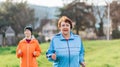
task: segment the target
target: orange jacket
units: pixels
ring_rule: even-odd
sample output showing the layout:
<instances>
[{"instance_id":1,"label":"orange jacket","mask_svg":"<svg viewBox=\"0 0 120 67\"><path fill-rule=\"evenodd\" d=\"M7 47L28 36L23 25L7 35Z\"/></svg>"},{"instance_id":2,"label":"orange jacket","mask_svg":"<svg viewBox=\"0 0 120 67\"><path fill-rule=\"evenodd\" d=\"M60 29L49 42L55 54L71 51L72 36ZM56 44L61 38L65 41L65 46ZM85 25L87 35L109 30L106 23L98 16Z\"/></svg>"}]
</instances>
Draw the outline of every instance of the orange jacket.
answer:
<instances>
[{"instance_id":1,"label":"orange jacket","mask_svg":"<svg viewBox=\"0 0 120 67\"><path fill-rule=\"evenodd\" d=\"M22 58L20 60L20 67L38 67L37 61L36 58L37 57L40 55L41 51L41 49L40 49L38 41L35 39L31 39L30 43L29 43L24 39L20 41L18 45L16 50L16 54L18 58ZM21 50L21 53L18 53L19 50ZM32 53L37 52L34 54Z\"/></svg>"}]
</instances>

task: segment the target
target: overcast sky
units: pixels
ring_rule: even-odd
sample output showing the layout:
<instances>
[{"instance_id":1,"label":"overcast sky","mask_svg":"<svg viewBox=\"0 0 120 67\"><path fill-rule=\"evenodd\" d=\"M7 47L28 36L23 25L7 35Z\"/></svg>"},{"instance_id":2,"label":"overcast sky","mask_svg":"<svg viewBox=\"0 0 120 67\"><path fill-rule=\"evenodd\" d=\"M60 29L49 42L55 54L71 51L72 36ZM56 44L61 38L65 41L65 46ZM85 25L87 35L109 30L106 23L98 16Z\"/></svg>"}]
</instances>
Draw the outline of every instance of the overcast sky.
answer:
<instances>
[{"instance_id":1,"label":"overcast sky","mask_svg":"<svg viewBox=\"0 0 120 67\"><path fill-rule=\"evenodd\" d=\"M55 6L62 7L63 6L63 0L14 0L12 1L18 2L23 1L27 1L28 3L38 5L52 7L57 7ZM110 1L111 2L113 0L88 0L87 4L88 2L89 4L94 3L96 6L96 4L99 5L105 5L105 1ZM64 2L68 1L72 1L71 0L68 0L64 1ZM7 1L5 0L0 0L1 1Z\"/></svg>"}]
</instances>

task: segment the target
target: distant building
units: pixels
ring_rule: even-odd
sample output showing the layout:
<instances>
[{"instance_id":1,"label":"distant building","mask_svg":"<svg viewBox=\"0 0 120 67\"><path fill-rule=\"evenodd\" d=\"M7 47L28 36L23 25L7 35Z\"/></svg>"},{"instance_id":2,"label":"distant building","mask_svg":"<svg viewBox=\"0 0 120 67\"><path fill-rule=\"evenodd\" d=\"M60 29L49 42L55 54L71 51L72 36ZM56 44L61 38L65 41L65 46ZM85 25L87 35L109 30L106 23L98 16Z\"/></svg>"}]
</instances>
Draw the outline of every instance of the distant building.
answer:
<instances>
[{"instance_id":1,"label":"distant building","mask_svg":"<svg viewBox=\"0 0 120 67\"><path fill-rule=\"evenodd\" d=\"M15 36L15 31L9 26L5 33L5 37L11 36Z\"/></svg>"},{"instance_id":2,"label":"distant building","mask_svg":"<svg viewBox=\"0 0 120 67\"><path fill-rule=\"evenodd\" d=\"M35 29L39 27L41 23L42 18L43 19L47 19L54 20L59 18L56 16L60 14L59 9L58 7L49 7L41 6L33 5L29 5L29 7L34 9L35 11L35 17L38 19L35 23L35 27L34 25Z\"/></svg>"},{"instance_id":3,"label":"distant building","mask_svg":"<svg viewBox=\"0 0 120 67\"><path fill-rule=\"evenodd\" d=\"M50 21L51 22L46 23L43 27L42 29L42 33L45 37L46 42L47 41L51 40L53 36L54 36L57 31L57 28L55 23Z\"/></svg>"},{"instance_id":4,"label":"distant building","mask_svg":"<svg viewBox=\"0 0 120 67\"><path fill-rule=\"evenodd\" d=\"M3 42L3 36L4 35L0 34L0 46L2 46Z\"/></svg>"},{"instance_id":5,"label":"distant building","mask_svg":"<svg viewBox=\"0 0 120 67\"><path fill-rule=\"evenodd\" d=\"M16 40L15 37L15 32L11 27L10 25L7 30L5 32L5 39L6 37L5 44L8 45L15 45Z\"/></svg>"}]
</instances>

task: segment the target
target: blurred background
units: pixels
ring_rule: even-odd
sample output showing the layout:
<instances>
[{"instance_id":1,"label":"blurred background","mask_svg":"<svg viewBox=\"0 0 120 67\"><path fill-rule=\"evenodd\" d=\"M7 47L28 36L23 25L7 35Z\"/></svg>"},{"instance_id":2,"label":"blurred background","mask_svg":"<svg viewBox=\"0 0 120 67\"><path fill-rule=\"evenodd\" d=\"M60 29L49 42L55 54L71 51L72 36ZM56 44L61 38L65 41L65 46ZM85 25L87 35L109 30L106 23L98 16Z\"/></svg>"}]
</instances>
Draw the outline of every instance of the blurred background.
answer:
<instances>
[{"instance_id":1,"label":"blurred background","mask_svg":"<svg viewBox=\"0 0 120 67\"><path fill-rule=\"evenodd\" d=\"M97 57L101 57L101 55L98 55L92 58L90 54L95 53L91 51L95 51L98 49L102 49L104 46L106 51L108 52L104 53L105 54L110 52L110 48L111 50L117 49L115 51L119 50L120 34L120 0L0 0L0 54L1 52L0 58L3 58L3 54L4 56L10 53L6 50L11 50L10 54L15 57L15 50L18 43L24 36L23 31L24 33L24 27L31 24L33 26L34 32L33 30L33 35L38 39L41 44L46 44L48 45L49 42L55 34L59 32L59 31L57 28L57 23L59 18L64 15L69 17L69 18L73 20L73 23L74 27L72 31L76 34L80 35L80 37L84 40L86 52L87 55L86 59L88 62L92 62L93 66L88 64L88 67L117 67L120 65L117 61L114 61L119 58L120 58L119 55L115 55L115 57L111 56L114 60L113 61L116 63L110 62L114 64L107 64L108 60L108 58L106 62L103 61L103 66L102 63L97 65L96 62L100 62L103 60L99 61L95 61L94 58ZM19 67L18 62L18 64L9 66L10 64L7 65L3 63L3 67ZM42 56L43 55L44 56L48 46L45 45L44 46L42 45L42 48L44 48ZM50 63L46 61L48 63L44 64L44 62L42 67L48 67ZM110 47L107 51L107 48L109 43L110 44L109 47ZM108 57L106 56L102 56L102 57L106 58L104 60ZM95 45L93 46L87 45L89 44ZM113 45L116 46L112 49ZM41 65L41 63L43 62L39 61ZM118 64L119 64L118 66L114 66ZM2 65L2 61L1 63L0 65ZM44 58L46 57L41 57ZM5 53L4 51L5 49Z\"/></svg>"},{"instance_id":2,"label":"blurred background","mask_svg":"<svg viewBox=\"0 0 120 67\"><path fill-rule=\"evenodd\" d=\"M84 39L91 40L107 39L107 40L111 39L115 39L120 38L120 14L119 16L120 10L120 1L118 0L56 0L49 3L47 0L43 1L44 0L38 0L34 1L30 0L0 0L0 44L1 46L10 45L16 44L20 39L24 37L23 32L23 30L25 26L30 24L33 25L34 33L33 32L34 36L41 42L51 41L52 36L58 32L57 26L57 22L60 17L64 15L68 16L69 18L73 20L73 23L74 27L73 32L79 35Z\"/></svg>"}]
</instances>

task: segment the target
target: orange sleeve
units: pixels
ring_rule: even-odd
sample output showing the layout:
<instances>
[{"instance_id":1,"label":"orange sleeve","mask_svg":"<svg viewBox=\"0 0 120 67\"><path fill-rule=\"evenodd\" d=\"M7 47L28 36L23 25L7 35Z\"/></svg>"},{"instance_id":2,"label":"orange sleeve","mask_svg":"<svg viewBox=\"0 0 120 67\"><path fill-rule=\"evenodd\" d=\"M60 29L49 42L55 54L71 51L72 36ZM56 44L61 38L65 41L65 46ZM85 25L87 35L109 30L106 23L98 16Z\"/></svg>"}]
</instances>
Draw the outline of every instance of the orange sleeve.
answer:
<instances>
[{"instance_id":1,"label":"orange sleeve","mask_svg":"<svg viewBox=\"0 0 120 67\"><path fill-rule=\"evenodd\" d=\"M20 44L21 46L20 41L19 43L16 50L16 54L17 58L18 58L22 57L22 53L19 54L18 52L21 48Z\"/></svg>"},{"instance_id":2,"label":"orange sleeve","mask_svg":"<svg viewBox=\"0 0 120 67\"><path fill-rule=\"evenodd\" d=\"M33 56L38 57L40 55L41 51L41 49L38 41L36 41L36 45L35 50L36 54Z\"/></svg>"}]
</instances>

